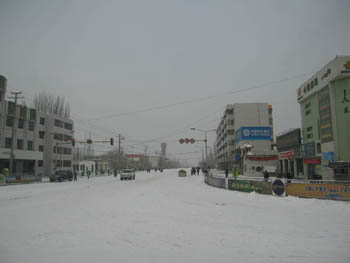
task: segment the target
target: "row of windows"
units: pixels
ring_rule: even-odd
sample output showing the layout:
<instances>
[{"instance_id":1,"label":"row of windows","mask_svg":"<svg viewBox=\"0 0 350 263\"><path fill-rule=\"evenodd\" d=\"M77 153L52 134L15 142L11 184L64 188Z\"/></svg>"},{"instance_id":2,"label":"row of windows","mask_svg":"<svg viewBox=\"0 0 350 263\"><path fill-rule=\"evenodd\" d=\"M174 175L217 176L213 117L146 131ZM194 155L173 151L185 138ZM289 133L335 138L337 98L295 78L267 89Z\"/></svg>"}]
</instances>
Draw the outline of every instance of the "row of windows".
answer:
<instances>
[{"instance_id":1,"label":"row of windows","mask_svg":"<svg viewBox=\"0 0 350 263\"><path fill-rule=\"evenodd\" d=\"M72 149L70 148L60 147L58 146L54 146L53 149L53 153L62 154L72 154Z\"/></svg>"},{"instance_id":2,"label":"row of windows","mask_svg":"<svg viewBox=\"0 0 350 263\"><path fill-rule=\"evenodd\" d=\"M71 167L71 165L72 165L70 160L62 160L64 161L60 160L53 160L54 165L56 165L56 167Z\"/></svg>"},{"instance_id":3,"label":"row of windows","mask_svg":"<svg viewBox=\"0 0 350 263\"><path fill-rule=\"evenodd\" d=\"M25 150L24 147L23 139L17 139L17 149L21 150ZM12 140L12 138L6 137L5 140L5 148L11 148ZM27 143L27 150L29 151L33 151L33 141L28 140Z\"/></svg>"},{"instance_id":4,"label":"row of windows","mask_svg":"<svg viewBox=\"0 0 350 263\"><path fill-rule=\"evenodd\" d=\"M27 119L27 113L28 108L25 106L17 106L19 109L19 114L20 118ZM9 101L7 105L8 107L8 111L7 109L8 114L14 116L15 114L15 103L11 101ZM29 109L29 120L36 120L36 110L34 109Z\"/></svg>"},{"instance_id":5,"label":"row of windows","mask_svg":"<svg viewBox=\"0 0 350 263\"><path fill-rule=\"evenodd\" d=\"M6 125L9 127L13 127L14 121L14 117L12 116L7 115L6 120ZM24 129L25 123L25 119L18 119L18 129ZM33 131L34 130L35 122L33 121L28 121L28 129L29 131Z\"/></svg>"},{"instance_id":6,"label":"row of windows","mask_svg":"<svg viewBox=\"0 0 350 263\"><path fill-rule=\"evenodd\" d=\"M53 160L53 163L57 165L57 167L62 167L63 164L63 167L71 167L71 165L72 165L70 160L62 160L64 161L60 160ZM38 167L43 167L43 160L39 160L38 163Z\"/></svg>"},{"instance_id":7,"label":"row of windows","mask_svg":"<svg viewBox=\"0 0 350 263\"><path fill-rule=\"evenodd\" d=\"M54 134L54 138L55 140L64 141L72 141L72 136L62 134L56 133Z\"/></svg>"},{"instance_id":8,"label":"row of windows","mask_svg":"<svg viewBox=\"0 0 350 263\"><path fill-rule=\"evenodd\" d=\"M73 125L70 123L65 122L61 120L55 119L54 122L54 126L57 127L64 128L70 130L74 129L73 128Z\"/></svg>"}]
</instances>

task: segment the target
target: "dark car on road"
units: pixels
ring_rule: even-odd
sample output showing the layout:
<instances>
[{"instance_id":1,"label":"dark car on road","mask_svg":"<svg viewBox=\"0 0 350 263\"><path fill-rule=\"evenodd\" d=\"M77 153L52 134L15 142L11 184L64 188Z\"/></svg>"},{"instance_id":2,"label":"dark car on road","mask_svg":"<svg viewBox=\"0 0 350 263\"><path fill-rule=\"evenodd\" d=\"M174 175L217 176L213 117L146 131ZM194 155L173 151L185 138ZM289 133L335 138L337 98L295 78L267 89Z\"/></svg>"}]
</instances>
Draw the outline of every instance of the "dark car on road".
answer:
<instances>
[{"instance_id":1,"label":"dark car on road","mask_svg":"<svg viewBox=\"0 0 350 263\"><path fill-rule=\"evenodd\" d=\"M51 176L50 177L50 182L57 181L61 182L65 180L67 180L72 181L73 177L73 174L71 170L58 170Z\"/></svg>"}]
</instances>

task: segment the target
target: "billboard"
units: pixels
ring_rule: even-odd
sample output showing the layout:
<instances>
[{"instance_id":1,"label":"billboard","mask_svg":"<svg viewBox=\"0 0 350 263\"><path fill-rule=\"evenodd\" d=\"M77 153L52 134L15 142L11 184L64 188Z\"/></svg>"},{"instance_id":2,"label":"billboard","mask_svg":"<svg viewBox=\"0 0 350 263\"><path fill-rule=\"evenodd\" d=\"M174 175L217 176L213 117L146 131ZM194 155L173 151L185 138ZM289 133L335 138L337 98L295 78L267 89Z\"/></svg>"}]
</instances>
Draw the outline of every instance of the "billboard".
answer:
<instances>
[{"instance_id":1,"label":"billboard","mask_svg":"<svg viewBox=\"0 0 350 263\"><path fill-rule=\"evenodd\" d=\"M298 146L301 144L301 132L299 128L298 128L279 136L277 136L276 141L277 147L279 151L284 150L282 149Z\"/></svg>"},{"instance_id":2,"label":"billboard","mask_svg":"<svg viewBox=\"0 0 350 263\"><path fill-rule=\"evenodd\" d=\"M236 131L235 136L235 141L237 142L243 140L271 140L271 127L266 126L262 127L252 127L242 126Z\"/></svg>"},{"instance_id":3,"label":"billboard","mask_svg":"<svg viewBox=\"0 0 350 263\"><path fill-rule=\"evenodd\" d=\"M228 179L228 189L238 191L251 193L249 192L255 192L263 194L272 195L272 186L271 182L261 181L252 180L232 179Z\"/></svg>"},{"instance_id":4,"label":"billboard","mask_svg":"<svg viewBox=\"0 0 350 263\"><path fill-rule=\"evenodd\" d=\"M319 103L319 107L320 127L320 133L321 143L331 141L333 140L332 126L331 113L330 101L328 85L326 87L319 91L318 95Z\"/></svg>"},{"instance_id":5,"label":"billboard","mask_svg":"<svg viewBox=\"0 0 350 263\"><path fill-rule=\"evenodd\" d=\"M322 184L310 183L287 183L286 190L286 195L296 196L306 198L316 198L327 199L346 200L350 200L350 183L343 184L339 183L338 184L326 183Z\"/></svg>"}]
</instances>

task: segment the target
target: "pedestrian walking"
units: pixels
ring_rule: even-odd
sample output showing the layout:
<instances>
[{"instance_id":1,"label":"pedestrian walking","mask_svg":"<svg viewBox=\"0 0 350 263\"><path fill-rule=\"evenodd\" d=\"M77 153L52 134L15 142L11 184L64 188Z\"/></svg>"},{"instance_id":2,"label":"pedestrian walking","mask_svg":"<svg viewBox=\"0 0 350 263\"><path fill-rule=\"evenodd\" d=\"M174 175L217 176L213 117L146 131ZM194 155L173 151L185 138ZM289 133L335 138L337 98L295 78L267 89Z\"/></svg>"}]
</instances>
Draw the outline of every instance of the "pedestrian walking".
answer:
<instances>
[{"instance_id":1,"label":"pedestrian walking","mask_svg":"<svg viewBox=\"0 0 350 263\"><path fill-rule=\"evenodd\" d=\"M74 181L77 181L77 173L75 169L74 172Z\"/></svg>"},{"instance_id":2,"label":"pedestrian walking","mask_svg":"<svg viewBox=\"0 0 350 263\"><path fill-rule=\"evenodd\" d=\"M196 168L197 172L197 175L199 175L200 169L200 167L198 167Z\"/></svg>"},{"instance_id":3,"label":"pedestrian walking","mask_svg":"<svg viewBox=\"0 0 350 263\"><path fill-rule=\"evenodd\" d=\"M264 170L264 177L265 181L268 181L269 175L270 174L266 171L268 170Z\"/></svg>"},{"instance_id":4,"label":"pedestrian walking","mask_svg":"<svg viewBox=\"0 0 350 263\"><path fill-rule=\"evenodd\" d=\"M225 170L225 178L228 178L228 174L229 172L227 168Z\"/></svg>"},{"instance_id":5,"label":"pedestrian walking","mask_svg":"<svg viewBox=\"0 0 350 263\"><path fill-rule=\"evenodd\" d=\"M117 177L117 171L118 170L114 169L114 177Z\"/></svg>"}]
</instances>

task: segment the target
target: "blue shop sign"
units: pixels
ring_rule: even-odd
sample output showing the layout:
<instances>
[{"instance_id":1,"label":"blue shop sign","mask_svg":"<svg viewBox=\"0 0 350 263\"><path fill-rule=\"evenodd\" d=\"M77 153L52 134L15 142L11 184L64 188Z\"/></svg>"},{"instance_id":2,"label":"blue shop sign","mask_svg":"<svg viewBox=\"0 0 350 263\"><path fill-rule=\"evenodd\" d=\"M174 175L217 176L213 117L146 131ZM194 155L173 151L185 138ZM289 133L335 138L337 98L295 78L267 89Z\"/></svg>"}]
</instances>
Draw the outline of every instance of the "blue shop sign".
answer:
<instances>
[{"instance_id":1,"label":"blue shop sign","mask_svg":"<svg viewBox=\"0 0 350 263\"><path fill-rule=\"evenodd\" d=\"M271 140L271 128L266 126L267 127L241 127L237 130L235 134L235 138L236 142L243 140Z\"/></svg>"},{"instance_id":2,"label":"blue shop sign","mask_svg":"<svg viewBox=\"0 0 350 263\"><path fill-rule=\"evenodd\" d=\"M322 153L322 159L327 161L334 162L334 152L326 152Z\"/></svg>"}]
</instances>

